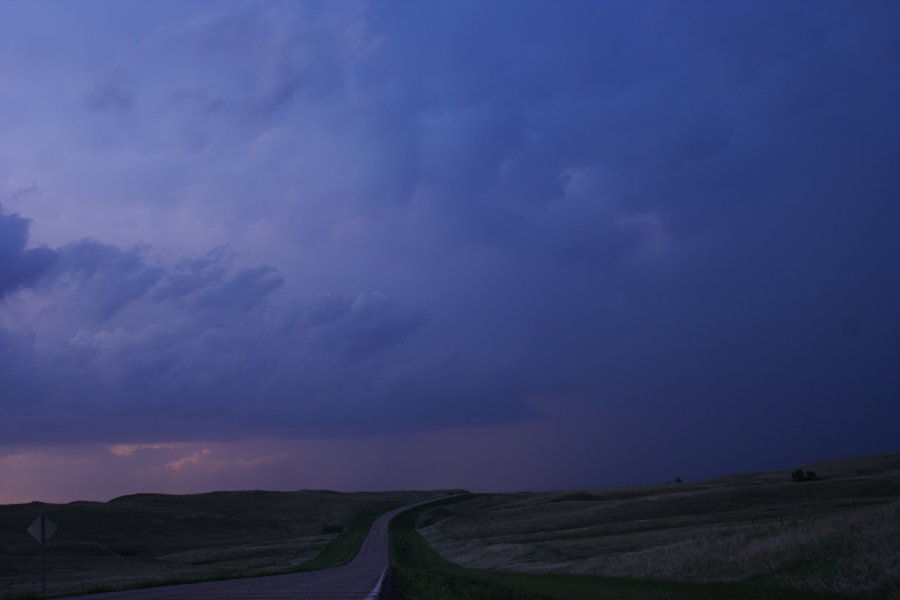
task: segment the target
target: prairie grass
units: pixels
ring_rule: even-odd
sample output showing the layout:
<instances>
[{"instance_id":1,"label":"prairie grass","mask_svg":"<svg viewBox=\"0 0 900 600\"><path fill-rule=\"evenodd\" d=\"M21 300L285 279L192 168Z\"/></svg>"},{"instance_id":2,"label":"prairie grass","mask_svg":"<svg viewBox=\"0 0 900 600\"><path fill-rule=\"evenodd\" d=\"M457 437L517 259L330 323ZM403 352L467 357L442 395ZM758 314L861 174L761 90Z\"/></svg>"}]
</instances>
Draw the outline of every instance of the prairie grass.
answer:
<instances>
[{"instance_id":1,"label":"prairie grass","mask_svg":"<svg viewBox=\"0 0 900 600\"><path fill-rule=\"evenodd\" d=\"M343 493L324 491L278 492L248 491L185 495L140 494L119 498L106 503L78 502L63 504L34 503L0 506L0 600L24 597L39 591L40 564L39 546L26 532L26 527L43 510L60 528L47 545L47 574L48 596L270 574L336 566L353 557L375 516L391 508L423 498L423 492Z\"/></svg>"},{"instance_id":2,"label":"prairie grass","mask_svg":"<svg viewBox=\"0 0 900 600\"><path fill-rule=\"evenodd\" d=\"M574 492L492 495L447 508L419 522L421 534L442 557L465 568L512 573L597 576L642 581L759 585L778 589L850 596L898 598L900 586L900 454L814 464L823 481L796 483L790 481L790 471L738 475L694 484L651 486Z\"/></svg>"},{"instance_id":3,"label":"prairie grass","mask_svg":"<svg viewBox=\"0 0 900 600\"><path fill-rule=\"evenodd\" d=\"M449 562L434 551L416 530L415 523L431 521L435 513L444 515L448 506L470 501L471 497L457 497L414 509L395 518L391 526L391 556L397 580L404 593L419 600L595 600L599 598L613 598L627 600L662 600L673 599L696 600L806 600L832 598L829 594L806 592L754 584L710 583L687 583L578 575L512 573L468 568Z\"/></svg>"}]
</instances>

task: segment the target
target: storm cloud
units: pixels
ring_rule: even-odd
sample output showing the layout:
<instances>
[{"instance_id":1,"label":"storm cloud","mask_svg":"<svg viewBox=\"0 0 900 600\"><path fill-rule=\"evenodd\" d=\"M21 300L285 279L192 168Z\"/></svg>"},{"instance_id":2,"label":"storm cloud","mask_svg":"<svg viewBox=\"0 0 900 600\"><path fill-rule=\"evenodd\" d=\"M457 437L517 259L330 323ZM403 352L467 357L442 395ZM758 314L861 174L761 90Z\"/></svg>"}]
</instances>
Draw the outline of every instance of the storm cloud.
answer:
<instances>
[{"instance_id":1,"label":"storm cloud","mask_svg":"<svg viewBox=\"0 0 900 600\"><path fill-rule=\"evenodd\" d=\"M344 398L328 398L329 390L350 373L364 380L353 385L362 386L373 376L366 369L355 373L352 363L372 359L416 332L421 321L417 312L378 292L361 293L351 298L324 298L308 306L282 293L283 279L271 266L236 267L234 253L223 247L171 265L152 264L143 248L123 249L88 239L70 243L56 250L22 251L27 243L27 222L13 215L0 215L18 233L18 257L4 274L4 280L18 282L21 293L8 293L0 343L10 360L4 361L5 405L13 416L4 421L3 438L12 443L40 441L33 431L23 430L15 414L28 421L40 410L45 436L65 440L88 438L116 440L178 435L196 435L199 427L207 439L276 432L280 435L320 435L322 422L329 427L344 411L360 413L360 422L373 410L360 407L349 390ZM31 251L55 260L30 277L18 276ZM66 429L74 413L92 419L90 431Z\"/></svg>"},{"instance_id":2,"label":"storm cloud","mask_svg":"<svg viewBox=\"0 0 900 600\"><path fill-rule=\"evenodd\" d=\"M690 463L705 471L893 449L900 394L900 270L900 202L900 39L895 35L900 9L891 3L799 2L590 3L494 2L243 4L55 5L74 25L58 33L36 8L8 5L4 42L28 62L0 53L1 192L8 210L0 215L0 348L6 414L0 436L15 443L78 442L128 443L257 437L339 438L553 422L553 405L583 416L576 434L585 440L582 453L634 455L634 465ZM600 480L610 467L584 459L570 484ZM34 180L41 194L16 194ZM38 52L52 41L58 53ZM56 95L59 79L72 82Z\"/></svg>"},{"instance_id":3,"label":"storm cloud","mask_svg":"<svg viewBox=\"0 0 900 600\"><path fill-rule=\"evenodd\" d=\"M28 221L18 215L4 213L0 205L0 299L16 289L35 284L42 278L57 259L57 254L46 248L34 248L26 249L28 238Z\"/></svg>"}]
</instances>

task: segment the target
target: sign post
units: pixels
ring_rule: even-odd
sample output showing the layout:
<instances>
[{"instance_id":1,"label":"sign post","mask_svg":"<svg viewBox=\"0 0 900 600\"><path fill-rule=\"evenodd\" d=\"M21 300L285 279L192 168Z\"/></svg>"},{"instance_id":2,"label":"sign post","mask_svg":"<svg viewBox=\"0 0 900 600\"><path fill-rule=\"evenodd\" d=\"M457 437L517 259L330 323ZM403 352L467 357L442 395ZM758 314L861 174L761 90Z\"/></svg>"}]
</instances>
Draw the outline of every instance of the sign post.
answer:
<instances>
[{"instance_id":1,"label":"sign post","mask_svg":"<svg viewBox=\"0 0 900 600\"><path fill-rule=\"evenodd\" d=\"M27 530L41 545L41 569L42 591L42 597L46 598L46 583L45 554L46 542L56 531L56 526L42 511L39 517L29 526Z\"/></svg>"}]
</instances>

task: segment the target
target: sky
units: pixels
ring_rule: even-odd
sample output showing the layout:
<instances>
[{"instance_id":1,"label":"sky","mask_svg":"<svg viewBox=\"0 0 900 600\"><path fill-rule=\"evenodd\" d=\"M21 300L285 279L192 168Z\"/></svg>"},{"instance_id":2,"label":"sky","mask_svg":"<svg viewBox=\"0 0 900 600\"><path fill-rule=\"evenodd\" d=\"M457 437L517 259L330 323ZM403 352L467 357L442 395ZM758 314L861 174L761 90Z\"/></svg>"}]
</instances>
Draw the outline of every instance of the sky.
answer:
<instances>
[{"instance_id":1,"label":"sky","mask_svg":"<svg viewBox=\"0 0 900 600\"><path fill-rule=\"evenodd\" d=\"M604 487L795 466L811 461L900 450L900 11L900 4L886 1L418 1L362 2L4 1L0 13L0 502L103 500L134 492L190 493L219 489L338 489L458 488L498 491Z\"/></svg>"}]
</instances>

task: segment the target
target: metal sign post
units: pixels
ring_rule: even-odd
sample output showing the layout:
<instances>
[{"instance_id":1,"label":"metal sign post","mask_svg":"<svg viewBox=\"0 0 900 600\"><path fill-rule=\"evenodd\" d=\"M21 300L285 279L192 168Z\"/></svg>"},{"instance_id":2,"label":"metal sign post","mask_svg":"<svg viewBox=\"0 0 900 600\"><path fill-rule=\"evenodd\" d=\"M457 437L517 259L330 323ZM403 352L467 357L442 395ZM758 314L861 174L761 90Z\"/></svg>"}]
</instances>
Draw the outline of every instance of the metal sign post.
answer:
<instances>
[{"instance_id":1,"label":"metal sign post","mask_svg":"<svg viewBox=\"0 0 900 600\"><path fill-rule=\"evenodd\" d=\"M42 597L46 598L46 567L45 554L46 542L56 531L56 525L44 514L43 510L38 518L29 526L27 530L41 545L41 570L42 592Z\"/></svg>"}]
</instances>

